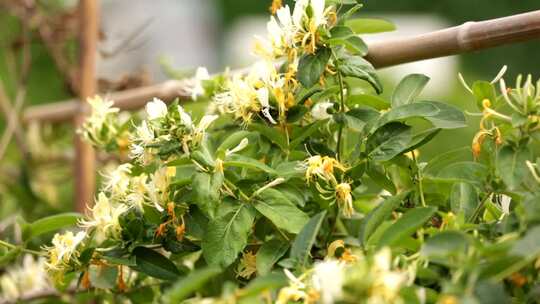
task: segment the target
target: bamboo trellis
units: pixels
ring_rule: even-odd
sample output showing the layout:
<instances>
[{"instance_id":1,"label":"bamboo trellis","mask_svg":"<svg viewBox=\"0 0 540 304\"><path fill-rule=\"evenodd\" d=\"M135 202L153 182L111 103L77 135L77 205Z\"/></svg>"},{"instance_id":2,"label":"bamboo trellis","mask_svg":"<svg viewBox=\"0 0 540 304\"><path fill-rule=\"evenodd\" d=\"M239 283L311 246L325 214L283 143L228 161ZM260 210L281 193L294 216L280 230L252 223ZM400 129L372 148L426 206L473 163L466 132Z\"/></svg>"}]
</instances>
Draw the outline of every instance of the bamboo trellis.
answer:
<instances>
[{"instance_id":1,"label":"bamboo trellis","mask_svg":"<svg viewBox=\"0 0 540 304\"><path fill-rule=\"evenodd\" d=\"M369 45L369 53L366 58L377 68L381 68L426 59L441 57L479 50L513 43L540 38L540 10L491 20L476 22L468 22L458 26L412 37L402 38L375 43ZM59 123L77 118L73 121L78 125L85 112L83 97L91 95L94 91L95 47L98 27L92 22L97 22L97 4L84 6L84 3L96 2L92 0L83 0L81 8L83 19L82 33L84 49L81 67L83 76L81 80L82 88L86 85L91 86L81 90L81 99L69 100L45 105L29 107L23 114L22 122L38 121ZM135 110L144 106L147 101L157 97L167 102L177 98L186 100L190 98L184 81L172 80L159 84L107 94L109 98L115 101L115 106L123 110ZM93 194L95 170L93 153L76 136L77 151L75 162L77 167L75 176L77 194L76 205L79 212L87 204L91 204Z\"/></svg>"}]
</instances>

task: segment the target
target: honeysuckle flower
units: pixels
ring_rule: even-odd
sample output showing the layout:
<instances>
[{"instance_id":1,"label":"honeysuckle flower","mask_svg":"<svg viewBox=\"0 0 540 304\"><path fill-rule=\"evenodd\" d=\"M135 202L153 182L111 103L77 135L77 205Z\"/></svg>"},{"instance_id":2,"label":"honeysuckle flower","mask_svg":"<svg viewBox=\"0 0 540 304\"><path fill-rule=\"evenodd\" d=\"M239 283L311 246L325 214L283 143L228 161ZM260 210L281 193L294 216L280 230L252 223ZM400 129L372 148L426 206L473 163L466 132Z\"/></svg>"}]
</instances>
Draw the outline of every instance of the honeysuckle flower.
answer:
<instances>
[{"instance_id":1,"label":"honeysuckle flower","mask_svg":"<svg viewBox=\"0 0 540 304\"><path fill-rule=\"evenodd\" d=\"M236 119L241 119L246 124L251 123L253 116L261 110L261 105L258 98L257 90L251 82L236 74L226 85L226 91L215 95L214 98L214 102L220 112L232 114Z\"/></svg>"},{"instance_id":2,"label":"honeysuckle flower","mask_svg":"<svg viewBox=\"0 0 540 304\"><path fill-rule=\"evenodd\" d=\"M154 131L153 131L152 127L148 125L146 121L142 121L141 125L137 126L135 131L135 135L132 139L132 141L137 142L139 142L145 145L148 145L153 143L155 139Z\"/></svg>"},{"instance_id":3,"label":"honeysuckle flower","mask_svg":"<svg viewBox=\"0 0 540 304\"><path fill-rule=\"evenodd\" d=\"M145 109L150 120L154 120L162 118L166 116L168 112L167 107L167 105L161 100L155 97L152 101L147 103Z\"/></svg>"},{"instance_id":4,"label":"honeysuckle flower","mask_svg":"<svg viewBox=\"0 0 540 304\"><path fill-rule=\"evenodd\" d=\"M193 145L199 145L202 141L203 138L206 133L206 131L210 126L219 116L217 115L206 115L201 118L201 119L197 125L193 130L190 136L184 139L190 140Z\"/></svg>"},{"instance_id":5,"label":"honeysuckle flower","mask_svg":"<svg viewBox=\"0 0 540 304\"><path fill-rule=\"evenodd\" d=\"M344 217L349 218L351 217L354 212L353 205L353 201L351 193L351 187L349 183L341 183L337 185L336 185L335 189L336 195L336 199L338 203L340 209Z\"/></svg>"},{"instance_id":6,"label":"honeysuckle flower","mask_svg":"<svg viewBox=\"0 0 540 304\"><path fill-rule=\"evenodd\" d=\"M304 161L303 166L306 170L305 177L308 182L312 181L315 178L319 178L327 182L337 183L334 174L335 168L343 172L346 171L346 167L334 158L327 156L314 155Z\"/></svg>"},{"instance_id":7,"label":"honeysuckle flower","mask_svg":"<svg viewBox=\"0 0 540 304\"><path fill-rule=\"evenodd\" d=\"M152 174L150 181L147 185L147 193L151 202L156 209L161 212L165 210L163 207L168 201L168 189L170 182L171 177L175 176L176 172L176 167L162 167Z\"/></svg>"},{"instance_id":8,"label":"honeysuckle flower","mask_svg":"<svg viewBox=\"0 0 540 304\"><path fill-rule=\"evenodd\" d=\"M91 116L86 120L95 125L102 125L107 119L111 115L119 112L118 108L113 107L114 103L112 100L103 99L98 95L87 99L87 101L91 107Z\"/></svg>"},{"instance_id":9,"label":"honeysuckle flower","mask_svg":"<svg viewBox=\"0 0 540 304\"><path fill-rule=\"evenodd\" d=\"M343 291L342 290L345 279L345 275L344 271L345 267L344 264L336 260L326 260L315 264L311 279L312 279L313 288L320 294L320 302L324 304L332 304L341 299L343 295Z\"/></svg>"},{"instance_id":10,"label":"honeysuckle flower","mask_svg":"<svg viewBox=\"0 0 540 304\"><path fill-rule=\"evenodd\" d=\"M61 277L64 270L66 270L72 262L76 263L79 255L78 247L86 237L86 232L82 231L75 234L71 231L68 231L62 234L56 233L52 240L52 246L45 247L48 256L48 260L45 264L46 269L53 272Z\"/></svg>"},{"instance_id":11,"label":"honeysuckle flower","mask_svg":"<svg viewBox=\"0 0 540 304\"><path fill-rule=\"evenodd\" d=\"M203 85L203 81L209 80L210 76L208 70L204 67L198 67L195 74L192 87L188 89L190 91L191 99L194 100L201 96L204 96L205 92L204 86Z\"/></svg>"},{"instance_id":12,"label":"honeysuckle flower","mask_svg":"<svg viewBox=\"0 0 540 304\"><path fill-rule=\"evenodd\" d=\"M95 229L97 235L97 239L102 240L106 237L113 238L118 238L121 231L121 227L119 221L120 216L129 209L127 205L121 203L117 204L112 203L106 195L102 192L100 192L94 206L88 210L91 212L88 218L80 221L80 226L87 228Z\"/></svg>"},{"instance_id":13,"label":"honeysuckle flower","mask_svg":"<svg viewBox=\"0 0 540 304\"><path fill-rule=\"evenodd\" d=\"M328 247L327 254L325 258L325 260L337 259L342 262L347 263L353 263L357 261L358 257L352 254L350 249L345 247L345 244L343 240L337 240L333 241ZM338 249L342 249L340 256L336 256L336 252Z\"/></svg>"},{"instance_id":14,"label":"honeysuckle flower","mask_svg":"<svg viewBox=\"0 0 540 304\"><path fill-rule=\"evenodd\" d=\"M103 189L111 194L111 198L117 198L122 197L126 195L129 189L130 179L131 170L133 166L129 163L125 163L118 166L114 169L104 175L105 180Z\"/></svg>"},{"instance_id":15,"label":"honeysuckle flower","mask_svg":"<svg viewBox=\"0 0 540 304\"><path fill-rule=\"evenodd\" d=\"M147 183L148 177L145 173L131 178L130 181L129 194L127 194L125 201L131 206L135 206L139 211L143 211L143 205L146 200L146 193L148 192Z\"/></svg>"},{"instance_id":16,"label":"honeysuckle flower","mask_svg":"<svg viewBox=\"0 0 540 304\"><path fill-rule=\"evenodd\" d=\"M119 109L111 106L113 106L114 102L109 100L103 99L97 95L92 98L88 98L87 101L91 108L91 114L85 121L79 131L85 139L97 146L104 146L114 139L117 134L117 122L116 120Z\"/></svg>"},{"instance_id":17,"label":"honeysuckle flower","mask_svg":"<svg viewBox=\"0 0 540 304\"><path fill-rule=\"evenodd\" d=\"M233 154L239 152L248 146L249 142L248 138L243 138L237 146L231 149L227 149L225 152L225 156L228 156Z\"/></svg>"},{"instance_id":18,"label":"honeysuckle flower","mask_svg":"<svg viewBox=\"0 0 540 304\"><path fill-rule=\"evenodd\" d=\"M298 278L287 269L284 269L284 272L287 277L289 281L289 285L279 290L278 296L275 304L286 304L290 301L298 301L308 299L308 293L304 290L306 286L302 281L305 277L304 275Z\"/></svg>"},{"instance_id":19,"label":"honeysuckle flower","mask_svg":"<svg viewBox=\"0 0 540 304\"><path fill-rule=\"evenodd\" d=\"M191 116L186 112L182 106L178 105L177 109L180 116L180 120L181 124L191 130L194 126L193 127L193 122Z\"/></svg>"},{"instance_id":20,"label":"honeysuckle flower","mask_svg":"<svg viewBox=\"0 0 540 304\"><path fill-rule=\"evenodd\" d=\"M311 111L311 116L316 120L322 120L330 118L332 116L326 111L330 108L332 108L334 104L332 102L324 101L323 102L319 102L314 105Z\"/></svg>"},{"instance_id":21,"label":"honeysuckle flower","mask_svg":"<svg viewBox=\"0 0 540 304\"><path fill-rule=\"evenodd\" d=\"M2 295L2 299L14 302L16 301L26 294L31 294L50 289L52 288L45 271L45 260L42 256L36 259L30 254L25 254L23 257L23 261L22 265L8 267L0 277L0 287Z\"/></svg>"},{"instance_id":22,"label":"honeysuckle flower","mask_svg":"<svg viewBox=\"0 0 540 304\"><path fill-rule=\"evenodd\" d=\"M278 123L274 120L269 111L270 110L268 89L266 88L262 88L258 90L257 89L257 94L262 107L262 111L261 111L264 117L268 119L272 124L276 124Z\"/></svg>"},{"instance_id":23,"label":"honeysuckle flower","mask_svg":"<svg viewBox=\"0 0 540 304\"><path fill-rule=\"evenodd\" d=\"M399 292L401 288L407 280L407 276L405 272L395 271L391 270L392 265L392 255L391 251L388 247L384 247L374 255L373 265L371 271L375 279L370 290L370 297L367 303L381 303L396 302L399 298Z\"/></svg>"}]
</instances>

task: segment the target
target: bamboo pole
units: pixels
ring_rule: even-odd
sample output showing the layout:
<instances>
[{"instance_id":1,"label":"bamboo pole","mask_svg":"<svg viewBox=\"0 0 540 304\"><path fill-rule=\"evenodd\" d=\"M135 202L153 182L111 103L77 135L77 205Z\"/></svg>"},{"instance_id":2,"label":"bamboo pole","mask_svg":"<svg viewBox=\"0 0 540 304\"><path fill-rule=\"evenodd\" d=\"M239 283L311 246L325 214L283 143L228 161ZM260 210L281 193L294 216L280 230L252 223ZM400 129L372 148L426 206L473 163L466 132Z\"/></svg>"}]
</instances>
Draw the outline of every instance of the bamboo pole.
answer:
<instances>
[{"instance_id":1,"label":"bamboo pole","mask_svg":"<svg viewBox=\"0 0 540 304\"><path fill-rule=\"evenodd\" d=\"M72 112L76 129L83 124L87 111L87 106L85 100L96 93L96 59L99 25L98 0L81 0L79 3L80 19L81 17L80 28L80 100L72 102ZM75 176L75 206L77 211L82 212L85 210L87 205L91 205L93 201L95 182L95 154L91 146L83 140L81 136L75 133L75 160L74 164Z\"/></svg>"},{"instance_id":2,"label":"bamboo pole","mask_svg":"<svg viewBox=\"0 0 540 304\"><path fill-rule=\"evenodd\" d=\"M462 25L442 30L416 36L401 38L375 43L369 45L369 53L366 58L377 68L382 68L415 61L452 55L468 52L524 41L540 38L540 10L496 19L477 22L467 22ZM125 110L133 110L141 107L154 96L169 102L175 98L185 99L189 98L182 81L168 81L161 84L114 93L107 95L110 99L115 101L115 106ZM31 107L24 113L23 122L34 120L53 122L62 122L70 119L75 113L77 108L75 99L62 102Z\"/></svg>"}]
</instances>

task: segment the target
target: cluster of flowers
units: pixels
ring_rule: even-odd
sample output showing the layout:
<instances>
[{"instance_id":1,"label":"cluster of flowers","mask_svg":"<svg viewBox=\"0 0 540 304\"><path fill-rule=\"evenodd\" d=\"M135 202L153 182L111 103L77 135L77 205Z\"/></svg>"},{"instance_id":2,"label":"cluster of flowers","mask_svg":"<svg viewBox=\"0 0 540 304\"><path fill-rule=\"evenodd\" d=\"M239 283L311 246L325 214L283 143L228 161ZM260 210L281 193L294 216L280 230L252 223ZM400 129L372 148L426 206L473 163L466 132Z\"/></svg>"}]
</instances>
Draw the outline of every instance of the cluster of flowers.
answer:
<instances>
[{"instance_id":1,"label":"cluster of flowers","mask_svg":"<svg viewBox=\"0 0 540 304\"><path fill-rule=\"evenodd\" d=\"M503 143L502 124L515 125L517 124L526 126L527 132L531 133L539 129L540 117L540 79L536 83L533 83L531 74L527 76L523 84L523 76L519 75L516 80L515 88L507 87L506 83L503 77L508 67L504 66L497 75L489 84L495 86L498 82L500 91L501 99L494 96L482 96L480 106L482 110L480 124L480 129L474 137L472 143L472 150L475 157L478 157L482 151L482 145L486 138L492 138L495 144L500 147ZM464 87L472 94L475 95L475 91L468 85L460 74L459 78ZM476 96L478 100L480 96Z\"/></svg>"},{"instance_id":2,"label":"cluster of flowers","mask_svg":"<svg viewBox=\"0 0 540 304\"><path fill-rule=\"evenodd\" d=\"M15 301L21 298L21 296L45 291L46 290L52 290L52 285L45 271L45 258L39 256L36 260L31 254L27 254L23 257L22 265L17 265L6 269L5 273L0 276L0 288L2 292L2 298L7 301Z\"/></svg>"},{"instance_id":3,"label":"cluster of flowers","mask_svg":"<svg viewBox=\"0 0 540 304\"><path fill-rule=\"evenodd\" d=\"M353 199L351 193L351 184L343 181L339 181L335 174L335 171L341 171L342 174L348 169L337 160L328 156L315 155L305 160L304 164L306 181L309 183L313 183L323 198L336 201L344 217L350 218L354 212L353 205Z\"/></svg>"},{"instance_id":4,"label":"cluster of flowers","mask_svg":"<svg viewBox=\"0 0 540 304\"><path fill-rule=\"evenodd\" d=\"M257 37L253 52L261 60L255 64L246 75L234 75L224 83L224 91L215 95L212 107L221 113L229 113L246 124L252 123L254 117L258 116L273 124L285 123L287 110L296 104L295 94L300 87L295 77L298 69L299 56L303 54L311 54L315 53L320 43L320 33L333 25L336 19L334 7L330 6L325 9L325 0L300 0L295 3L292 13L288 5L282 7L276 4L273 9L276 16L272 16L267 25L267 38ZM316 118L327 118L324 112L330 105L327 101L321 110L320 106L314 108ZM279 70L275 67L278 61L286 62Z\"/></svg>"}]
</instances>

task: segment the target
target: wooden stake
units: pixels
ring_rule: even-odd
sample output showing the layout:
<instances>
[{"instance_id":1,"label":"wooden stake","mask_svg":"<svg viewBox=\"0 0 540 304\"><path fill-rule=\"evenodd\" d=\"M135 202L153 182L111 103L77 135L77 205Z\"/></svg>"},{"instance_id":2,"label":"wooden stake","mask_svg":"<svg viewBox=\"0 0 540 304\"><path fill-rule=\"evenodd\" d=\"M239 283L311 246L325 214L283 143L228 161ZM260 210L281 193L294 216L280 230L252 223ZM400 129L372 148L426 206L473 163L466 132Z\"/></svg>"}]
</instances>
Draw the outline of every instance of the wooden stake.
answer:
<instances>
[{"instance_id":1,"label":"wooden stake","mask_svg":"<svg viewBox=\"0 0 540 304\"><path fill-rule=\"evenodd\" d=\"M79 4L80 18L80 67L79 73L80 77L80 98L75 109L74 122L76 128L79 128L83 123L87 113L87 107L86 98L93 96L96 92L96 60L98 36L99 24L99 0L81 0ZM75 206L77 211L84 212L87 205L91 205L93 202L95 183L95 154L91 146L83 141L82 137L75 133L75 161L74 165L75 175Z\"/></svg>"}]
</instances>

